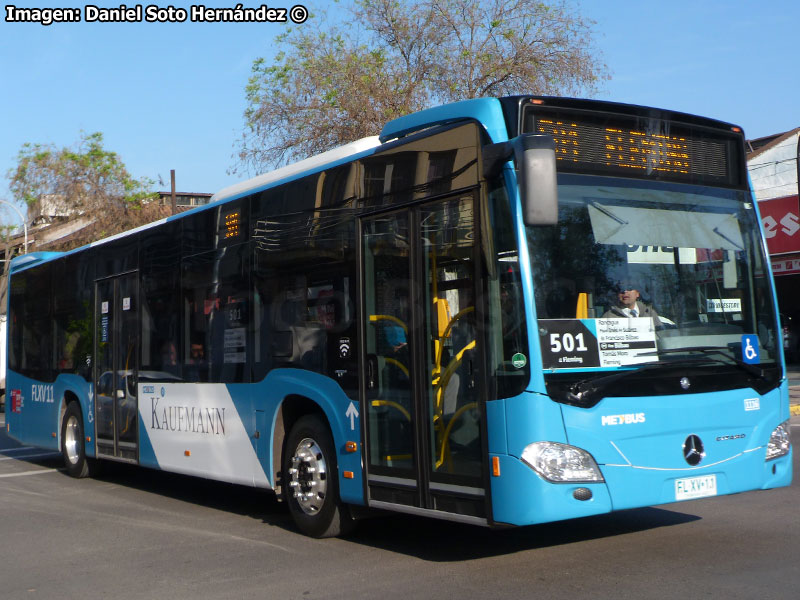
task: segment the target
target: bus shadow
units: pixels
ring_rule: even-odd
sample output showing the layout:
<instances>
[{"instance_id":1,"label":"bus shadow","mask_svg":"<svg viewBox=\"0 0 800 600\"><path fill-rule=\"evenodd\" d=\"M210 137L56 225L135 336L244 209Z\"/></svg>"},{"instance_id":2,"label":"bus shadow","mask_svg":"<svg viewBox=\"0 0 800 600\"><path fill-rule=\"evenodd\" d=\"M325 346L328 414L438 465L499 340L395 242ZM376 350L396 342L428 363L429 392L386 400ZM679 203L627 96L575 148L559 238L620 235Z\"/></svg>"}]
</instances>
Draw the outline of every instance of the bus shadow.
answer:
<instances>
[{"instance_id":1,"label":"bus shadow","mask_svg":"<svg viewBox=\"0 0 800 600\"><path fill-rule=\"evenodd\" d=\"M525 551L559 546L680 525L700 520L699 516L658 508L642 508L622 511L616 513L511 529L492 529L419 517L394 516L362 521L354 534L347 539L352 542L433 562L454 562L500 556Z\"/></svg>"},{"instance_id":2,"label":"bus shadow","mask_svg":"<svg viewBox=\"0 0 800 600\"><path fill-rule=\"evenodd\" d=\"M184 475L154 470L138 466L104 461L100 473L94 478L100 481L179 501L250 518L270 525L292 530L294 525L284 505L278 502L275 495L272 491ZM64 477L70 476L62 469Z\"/></svg>"},{"instance_id":3,"label":"bus shadow","mask_svg":"<svg viewBox=\"0 0 800 600\"><path fill-rule=\"evenodd\" d=\"M659 508L641 508L553 523L518 528L494 529L421 517L386 513L359 521L355 532L336 543L353 544L406 555L433 562L456 562L504 555L612 537L690 523L699 520L700 516ZM122 464L107 463L100 480L196 505L247 517L268 527L276 527L297 535L301 535L295 526L285 504L278 502L273 492L189 476L163 472ZM50 464L52 459L42 461L30 460L38 464Z\"/></svg>"}]
</instances>

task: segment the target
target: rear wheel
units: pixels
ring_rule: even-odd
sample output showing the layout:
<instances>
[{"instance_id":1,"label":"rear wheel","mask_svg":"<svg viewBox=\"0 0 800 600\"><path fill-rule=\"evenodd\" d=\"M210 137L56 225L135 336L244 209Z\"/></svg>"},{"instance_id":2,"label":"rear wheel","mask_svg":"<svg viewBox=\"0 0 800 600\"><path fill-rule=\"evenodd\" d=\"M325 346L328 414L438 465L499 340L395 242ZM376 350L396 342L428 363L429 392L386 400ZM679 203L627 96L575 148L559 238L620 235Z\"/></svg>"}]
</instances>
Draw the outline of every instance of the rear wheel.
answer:
<instances>
[{"instance_id":1,"label":"rear wheel","mask_svg":"<svg viewBox=\"0 0 800 600\"><path fill-rule=\"evenodd\" d=\"M282 465L284 484L284 493L292 516L297 526L304 534L318 538L331 537L347 533L353 529L354 522L346 505L340 501L338 486L338 472L332 437L327 425L318 417L310 415L302 418L293 426L286 443Z\"/></svg>"},{"instance_id":2,"label":"rear wheel","mask_svg":"<svg viewBox=\"0 0 800 600\"><path fill-rule=\"evenodd\" d=\"M78 402L71 402L67 407L63 418L61 434L61 448L67 472L73 477L82 478L95 474L97 461L87 457L85 451L85 438L81 410Z\"/></svg>"}]
</instances>

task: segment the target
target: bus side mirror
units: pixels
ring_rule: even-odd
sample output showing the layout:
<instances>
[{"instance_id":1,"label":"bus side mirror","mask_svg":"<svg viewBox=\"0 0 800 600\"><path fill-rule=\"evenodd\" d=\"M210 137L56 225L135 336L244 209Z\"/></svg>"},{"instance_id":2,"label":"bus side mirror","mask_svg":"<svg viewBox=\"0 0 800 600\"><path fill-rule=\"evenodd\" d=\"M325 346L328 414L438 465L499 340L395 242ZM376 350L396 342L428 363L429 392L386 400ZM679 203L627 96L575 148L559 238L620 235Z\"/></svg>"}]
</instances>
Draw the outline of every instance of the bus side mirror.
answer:
<instances>
[{"instance_id":1,"label":"bus side mirror","mask_svg":"<svg viewBox=\"0 0 800 600\"><path fill-rule=\"evenodd\" d=\"M515 161L517 165L517 177L522 203L524 224L529 225L554 225L558 223L558 203L555 146L552 136L528 134L516 137L514 141Z\"/></svg>"},{"instance_id":2,"label":"bus side mirror","mask_svg":"<svg viewBox=\"0 0 800 600\"><path fill-rule=\"evenodd\" d=\"M558 223L558 201L556 167L555 143L551 135L523 134L507 142L488 145L483 148L483 160L484 176L491 177L498 174L503 164L513 157L515 161L518 185L523 209L523 217L525 225L554 225Z\"/></svg>"}]
</instances>

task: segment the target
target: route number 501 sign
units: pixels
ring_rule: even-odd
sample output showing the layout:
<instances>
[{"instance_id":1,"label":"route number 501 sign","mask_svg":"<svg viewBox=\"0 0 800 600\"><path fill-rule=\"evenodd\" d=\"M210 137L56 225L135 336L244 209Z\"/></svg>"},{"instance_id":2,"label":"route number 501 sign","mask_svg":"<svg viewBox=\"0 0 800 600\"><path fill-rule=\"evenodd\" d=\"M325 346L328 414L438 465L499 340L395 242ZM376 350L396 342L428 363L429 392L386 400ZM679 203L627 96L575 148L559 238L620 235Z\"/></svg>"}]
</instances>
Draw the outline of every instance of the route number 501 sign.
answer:
<instances>
[{"instance_id":1,"label":"route number 501 sign","mask_svg":"<svg viewBox=\"0 0 800 600\"><path fill-rule=\"evenodd\" d=\"M543 368L548 369L566 369L622 366L657 361L654 323L651 318L580 319L544 319L539 321L540 342L542 346Z\"/></svg>"},{"instance_id":2,"label":"route number 501 sign","mask_svg":"<svg viewBox=\"0 0 800 600\"><path fill-rule=\"evenodd\" d=\"M569 332L561 333L550 333L550 349L553 354L558 354L563 351L567 353L578 352L585 352L589 349L585 344L584 337L584 333L573 334Z\"/></svg>"}]
</instances>

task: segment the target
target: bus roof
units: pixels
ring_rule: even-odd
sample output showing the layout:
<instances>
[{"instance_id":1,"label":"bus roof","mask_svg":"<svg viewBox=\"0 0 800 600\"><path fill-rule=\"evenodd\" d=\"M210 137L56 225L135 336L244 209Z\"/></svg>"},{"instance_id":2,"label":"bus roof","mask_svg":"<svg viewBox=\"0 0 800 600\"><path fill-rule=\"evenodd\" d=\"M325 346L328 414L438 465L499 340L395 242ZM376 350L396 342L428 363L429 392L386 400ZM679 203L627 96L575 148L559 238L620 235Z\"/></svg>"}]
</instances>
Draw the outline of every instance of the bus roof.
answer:
<instances>
[{"instance_id":1,"label":"bus roof","mask_svg":"<svg viewBox=\"0 0 800 600\"><path fill-rule=\"evenodd\" d=\"M363 138L311 157L230 186L214 194L210 200L209 205L219 201L228 200L247 194L259 189L264 189L279 182L290 179L298 175L306 175L318 170L322 170L365 154L379 146L381 142L377 136Z\"/></svg>"},{"instance_id":2,"label":"bus roof","mask_svg":"<svg viewBox=\"0 0 800 600\"><path fill-rule=\"evenodd\" d=\"M297 177L311 174L368 154L382 144L377 136L371 136L347 144L225 188L211 197L209 203L179 214L157 220L132 229L121 232L66 252L35 252L12 258L10 272L16 272L59 257L113 241L131 234L157 226L166 222L209 209L219 204Z\"/></svg>"},{"instance_id":3,"label":"bus roof","mask_svg":"<svg viewBox=\"0 0 800 600\"><path fill-rule=\"evenodd\" d=\"M10 271L18 271L82 249L103 244L142 230L198 212L204 211L223 203L282 183L373 154L381 145L434 127L466 120L475 120L481 123L493 142L502 142L519 134L522 105L528 101L547 106L591 111L614 112L673 119L713 128L741 129L728 123L668 110L611 102L570 98L525 95L499 98L480 98L465 100L431 108L397 118L385 124L379 136L366 137L230 186L214 194L208 204L102 239L68 252L37 252L13 258Z\"/></svg>"},{"instance_id":4,"label":"bus roof","mask_svg":"<svg viewBox=\"0 0 800 600\"><path fill-rule=\"evenodd\" d=\"M381 131L380 140L386 142L392 139L403 137L430 127L470 119L479 121L487 128L487 132L494 143L508 140L501 103L497 98L476 98L435 107L400 117L387 123Z\"/></svg>"},{"instance_id":5,"label":"bus roof","mask_svg":"<svg viewBox=\"0 0 800 600\"><path fill-rule=\"evenodd\" d=\"M48 261L63 255L65 253L59 252L30 252L32 253L23 254L12 258L9 271L11 273L33 266L40 263Z\"/></svg>"}]
</instances>

